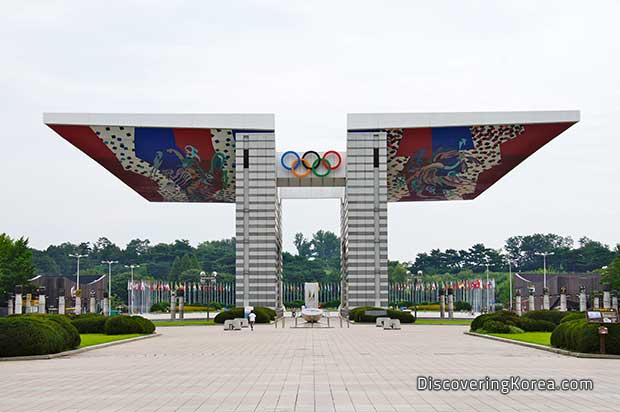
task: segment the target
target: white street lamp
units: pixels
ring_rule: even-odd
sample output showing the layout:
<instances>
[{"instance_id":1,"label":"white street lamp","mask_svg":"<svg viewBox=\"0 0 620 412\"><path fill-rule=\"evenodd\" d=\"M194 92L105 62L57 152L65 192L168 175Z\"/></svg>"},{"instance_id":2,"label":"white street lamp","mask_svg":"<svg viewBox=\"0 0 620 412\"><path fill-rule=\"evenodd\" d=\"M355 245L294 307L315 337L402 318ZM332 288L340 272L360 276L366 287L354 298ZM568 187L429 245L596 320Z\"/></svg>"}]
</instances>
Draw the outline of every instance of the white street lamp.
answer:
<instances>
[{"instance_id":1,"label":"white street lamp","mask_svg":"<svg viewBox=\"0 0 620 412\"><path fill-rule=\"evenodd\" d=\"M77 312L78 316L81 312L81 298L80 275L80 258L89 256L86 254L70 254L67 256L72 257L77 259L76 288L76 309L78 313Z\"/></svg>"},{"instance_id":2,"label":"white street lamp","mask_svg":"<svg viewBox=\"0 0 620 412\"><path fill-rule=\"evenodd\" d=\"M512 265L516 266L516 262L514 262L508 257L506 258L509 268L509 308L512 313L513 307L513 299L512 272Z\"/></svg>"},{"instance_id":3,"label":"white street lamp","mask_svg":"<svg viewBox=\"0 0 620 412\"><path fill-rule=\"evenodd\" d=\"M134 268L137 268L141 266L132 264L130 265L123 265L127 268L131 268L131 293L129 296L129 313L133 315L133 307L134 297L133 299L134 291Z\"/></svg>"},{"instance_id":4,"label":"white street lamp","mask_svg":"<svg viewBox=\"0 0 620 412\"><path fill-rule=\"evenodd\" d=\"M108 283L108 316L111 316L111 265L114 264L118 263L118 261L108 260L104 261L101 261L102 264L108 264L109 268L107 281Z\"/></svg>"},{"instance_id":5,"label":"white street lamp","mask_svg":"<svg viewBox=\"0 0 620 412\"><path fill-rule=\"evenodd\" d=\"M538 256L543 256L543 288L547 290L547 285L546 266L546 257L549 256L554 255L554 252L546 252L538 253L538 252L534 254Z\"/></svg>"}]
</instances>

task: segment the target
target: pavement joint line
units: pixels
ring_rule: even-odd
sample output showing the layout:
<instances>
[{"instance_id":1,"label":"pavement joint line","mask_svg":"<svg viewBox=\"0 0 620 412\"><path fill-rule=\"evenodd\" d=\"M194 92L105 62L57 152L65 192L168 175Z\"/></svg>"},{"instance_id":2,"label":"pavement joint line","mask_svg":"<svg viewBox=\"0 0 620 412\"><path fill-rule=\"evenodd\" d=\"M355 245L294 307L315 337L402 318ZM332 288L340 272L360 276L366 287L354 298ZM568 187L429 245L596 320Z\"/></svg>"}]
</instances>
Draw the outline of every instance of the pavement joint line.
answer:
<instances>
[{"instance_id":1,"label":"pavement joint line","mask_svg":"<svg viewBox=\"0 0 620 412\"><path fill-rule=\"evenodd\" d=\"M620 355L584 353L574 352L568 350L520 341L489 335L477 333L478 332L465 331L464 334L477 337L508 343L531 348L545 351L562 355L580 358L599 359L620 359Z\"/></svg>"},{"instance_id":2,"label":"pavement joint line","mask_svg":"<svg viewBox=\"0 0 620 412\"><path fill-rule=\"evenodd\" d=\"M4 357L0 357L0 361L19 361L42 360L53 359L61 357L74 355L93 350L132 342L145 339L161 336L159 333L154 333L149 335L139 336L132 338L118 340L76 349L52 354L36 355L26 356Z\"/></svg>"}]
</instances>

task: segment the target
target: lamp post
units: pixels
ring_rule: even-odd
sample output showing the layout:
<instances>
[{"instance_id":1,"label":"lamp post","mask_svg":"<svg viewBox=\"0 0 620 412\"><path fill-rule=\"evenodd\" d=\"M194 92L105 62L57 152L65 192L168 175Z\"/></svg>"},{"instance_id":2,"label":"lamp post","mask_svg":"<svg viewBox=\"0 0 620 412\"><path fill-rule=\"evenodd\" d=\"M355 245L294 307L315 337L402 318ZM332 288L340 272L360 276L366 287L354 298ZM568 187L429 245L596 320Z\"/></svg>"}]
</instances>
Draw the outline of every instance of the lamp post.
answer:
<instances>
[{"instance_id":1,"label":"lamp post","mask_svg":"<svg viewBox=\"0 0 620 412\"><path fill-rule=\"evenodd\" d=\"M512 283L513 285L512 278L512 265L516 263L512 261L509 257L506 258L509 268L509 308L512 313L513 307L513 288Z\"/></svg>"},{"instance_id":2,"label":"lamp post","mask_svg":"<svg viewBox=\"0 0 620 412\"><path fill-rule=\"evenodd\" d=\"M137 268L141 266L132 264L130 265L123 265L127 268L131 268L131 291L130 289L131 294L129 296L129 313L133 315L133 304L134 298L133 300L134 282L134 268Z\"/></svg>"},{"instance_id":3,"label":"lamp post","mask_svg":"<svg viewBox=\"0 0 620 412\"><path fill-rule=\"evenodd\" d=\"M485 263L486 267L486 288L485 286L486 292L486 308L487 314L490 309L489 306L490 306L489 291L489 262L487 259Z\"/></svg>"},{"instance_id":4,"label":"lamp post","mask_svg":"<svg viewBox=\"0 0 620 412\"><path fill-rule=\"evenodd\" d=\"M554 255L554 252L546 252L538 253L538 252L534 254L538 256L543 256L543 288L547 290L547 285L546 266L546 257L549 256Z\"/></svg>"},{"instance_id":5,"label":"lamp post","mask_svg":"<svg viewBox=\"0 0 620 412\"><path fill-rule=\"evenodd\" d=\"M80 258L89 256L86 254L70 254L67 256L72 257L77 259L76 285L76 308L77 314L81 314L81 299L80 276Z\"/></svg>"},{"instance_id":6,"label":"lamp post","mask_svg":"<svg viewBox=\"0 0 620 412\"><path fill-rule=\"evenodd\" d=\"M101 261L102 264L108 264L109 268L107 281L108 283L108 297L109 301L108 306L108 316L111 316L111 265L114 264L118 263L118 261L108 260L104 261Z\"/></svg>"}]
</instances>

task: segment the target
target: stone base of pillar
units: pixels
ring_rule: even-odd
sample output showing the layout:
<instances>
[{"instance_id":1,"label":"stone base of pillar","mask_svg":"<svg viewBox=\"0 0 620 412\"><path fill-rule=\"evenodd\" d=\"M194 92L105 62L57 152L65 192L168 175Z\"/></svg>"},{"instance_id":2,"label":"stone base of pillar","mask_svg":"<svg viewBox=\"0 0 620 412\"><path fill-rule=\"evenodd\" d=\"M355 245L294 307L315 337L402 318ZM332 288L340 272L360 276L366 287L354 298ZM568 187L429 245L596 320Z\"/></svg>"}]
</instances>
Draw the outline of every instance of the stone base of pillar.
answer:
<instances>
[{"instance_id":1,"label":"stone base of pillar","mask_svg":"<svg viewBox=\"0 0 620 412\"><path fill-rule=\"evenodd\" d=\"M550 304L549 295L547 294L546 293L543 297L543 310L549 310L550 308Z\"/></svg>"},{"instance_id":2,"label":"stone base of pillar","mask_svg":"<svg viewBox=\"0 0 620 412\"><path fill-rule=\"evenodd\" d=\"M179 319L184 319L184 297L182 296L178 298L179 300Z\"/></svg>"},{"instance_id":3,"label":"stone base of pillar","mask_svg":"<svg viewBox=\"0 0 620 412\"><path fill-rule=\"evenodd\" d=\"M22 304L22 294L16 294L15 297L15 306L14 313L17 314L21 314L23 313Z\"/></svg>"},{"instance_id":4,"label":"stone base of pillar","mask_svg":"<svg viewBox=\"0 0 620 412\"><path fill-rule=\"evenodd\" d=\"M440 295L440 318L445 318L445 295Z\"/></svg>"},{"instance_id":5,"label":"stone base of pillar","mask_svg":"<svg viewBox=\"0 0 620 412\"><path fill-rule=\"evenodd\" d=\"M593 300L593 308L598 309L596 308L600 308L600 304L599 297L595 297Z\"/></svg>"},{"instance_id":6,"label":"stone base of pillar","mask_svg":"<svg viewBox=\"0 0 620 412\"><path fill-rule=\"evenodd\" d=\"M609 291L604 291L603 296L603 308L608 309L612 308L611 307L611 296Z\"/></svg>"},{"instance_id":7,"label":"stone base of pillar","mask_svg":"<svg viewBox=\"0 0 620 412\"><path fill-rule=\"evenodd\" d=\"M14 303L13 299L9 299L8 302L8 315L12 315L14 312Z\"/></svg>"},{"instance_id":8,"label":"stone base of pillar","mask_svg":"<svg viewBox=\"0 0 620 412\"><path fill-rule=\"evenodd\" d=\"M534 311L535 309L535 302L533 294L528 297L528 310L530 311Z\"/></svg>"},{"instance_id":9,"label":"stone base of pillar","mask_svg":"<svg viewBox=\"0 0 620 412\"><path fill-rule=\"evenodd\" d=\"M38 304L38 313L46 313L46 299L45 295L39 295Z\"/></svg>"},{"instance_id":10,"label":"stone base of pillar","mask_svg":"<svg viewBox=\"0 0 620 412\"><path fill-rule=\"evenodd\" d=\"M81 297L76 297L75 300L75 306L74 310L76 315L82 314L81 313Z\"/></svg>"},{"instance_id":11,"label":"stone base of pillar","mask_svg":"<svg viewBox=\"0 0 620 412\"><path fill-rule=\"evenodd\" d=\"M579 296L579 305L580 309L578 309L582 312L584 312L587 310L586 297L586 296L584 292L581 292Z\"/></svg>"},{"instance_id":12,"label":"stone base of pillar","mask_svg":"<svg viewBox=\"0 0 620 412\"><path fill-rule=\"evenodd\" d=\"M519 317L520 316L522 315L522 300L521 296L516 296L515 303L516 313Z\"/></svg>"},{"instance_id":13,"label":"stone base of pillar","mask_svg":"<svg viewBox=\"0 0 620 412\"><path fill-rule=\"evenodd\" d=\"M560 297L560 311L564 312L567 311L567 299L566 294L561 294Z\"/></svg>"},{"instance_id":14,"label":"stone base of pillar","mask_svg":"<svg viewBox=\"0 0 620 412\"><path fill-rule=\"evenodd\" d=\"M92 313L96 313L96 301L95 297L91 297L90 299L89 306L89 312Z\"/></svg>"},{"instance_id":15,"label":"stone base of pillar","mask_svg":"<svg viewBox=\"0 0 620 412\"><path fill-rule=\"evenodd\" d=\"M109 302L109 298L104 298L103 303L103 311L105 316L108 316L110 313Z\"/></svg>"},{"instance_id":16,"label":"stone base of pillar","mask_svg":"<svg viewBox=\"0 0 620 412\"><path fill-rule=\"evenodd\" d=\"M449 294L448 297L448 317L449 319L453 319L454 317L454 296L451 294Z\"/></svg>"}]
</instances>

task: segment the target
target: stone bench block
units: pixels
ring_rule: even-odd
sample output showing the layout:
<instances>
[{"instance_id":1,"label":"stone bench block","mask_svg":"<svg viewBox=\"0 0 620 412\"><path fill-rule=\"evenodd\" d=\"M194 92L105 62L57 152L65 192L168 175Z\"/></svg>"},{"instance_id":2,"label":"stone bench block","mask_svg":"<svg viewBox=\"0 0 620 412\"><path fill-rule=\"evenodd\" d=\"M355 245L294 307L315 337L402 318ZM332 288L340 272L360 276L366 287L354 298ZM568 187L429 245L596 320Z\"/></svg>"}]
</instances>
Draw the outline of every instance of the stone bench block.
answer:
<instances>
[{"instance_id":1,"label":"stone bench block","mask_svg":"<svg viewBox=\"0 0 620 412\"><path fill-rule=\"evenodd\" d=\"M384 327L386 322L389 322L391 319L388 317L377 317L376 320L376 327Z\"/></svg>"},{"instance_id":2,"label":"stone bench block","mask_svg":"<svg viewBox=\"0 0 620 412\"><path fill-rule=\"evenodd\" d=\"M249 327L249 320L246 318L236 318L233 320L238 320L240 323L242 328L246 328Z\"/></svg>"},{"instance_id":3,"label":"stone bench block","mask_svg":"<svg viewBox=\"0 0 620 412\"><path fill-rule=\"evenodd\" d=\"M237 319L229 319L224 321L224 330L241 330L241 322Z\"/></svg>"},{"instance_id":4,"label":"stone bench block","mask_svg":"<svg viewBox=\"0 0 620 412\"><path fill-rule=\"evenodd\" d=\"M390 319L389 321L384 323L384 330L400 330L401 328L400 320L396 319Z\"/></svg>"}]
</instances>

